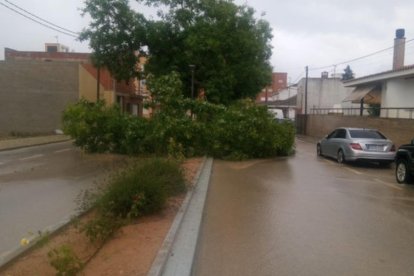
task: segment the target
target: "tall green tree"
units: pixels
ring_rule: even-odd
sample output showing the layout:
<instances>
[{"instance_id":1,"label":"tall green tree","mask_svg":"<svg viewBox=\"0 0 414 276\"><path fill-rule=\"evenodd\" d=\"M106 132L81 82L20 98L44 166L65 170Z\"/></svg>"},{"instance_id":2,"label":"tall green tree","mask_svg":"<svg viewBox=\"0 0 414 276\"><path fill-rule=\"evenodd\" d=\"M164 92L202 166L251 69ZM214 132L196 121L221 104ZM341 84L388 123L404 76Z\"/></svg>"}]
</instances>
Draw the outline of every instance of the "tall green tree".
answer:
<instances>
[{"instance_id":1,"label":"tall green tree","mask_svg":"<svg viewBox=\"0 0 414 276\"><path fill-rule=\"evenodd\" d=\"M80 36L80 41L89 40L90 46L94 51L92 57L93 63L97 66L104 66L109 69L113 76L118 80L128 80L135 77L139 77L136 68L139 55L143 55L145 51L147 28L147 21L143 15L135 12L131 9L127 0L87 0L83 9L83 15L89 14L92 20L88 28L83 30Z\"/></svg>"},{"instance_id":2,"label":"tall green tree","mask_svg":"<svg viewBox=\"0 0 414 276\"><path fill-rule=\"evenodd\" d=\"M107 66L116 76L126 79L136 71L133 62L133 51L145 51L148 56L148 63L146 67L146 73L159 76L175 71L180 74L183 85L183 95L191 97L191 71L189 65L195 65L194 74L195 89L203 87L206 92L207 99L212 102L227 104L240 98L253 97L265 86L271 81L271 67L269 61L271 54L271 28L265 20L255 18L255 10L245 5L239 6L228 0L137 0L142 4L160 8L158 19L149 19L129 7L127 0L88 0L83 11L92 17L92 23L82 34L82 39L90 39L96 60Z\"/></svg>"},{"instance_id":3,"label":"tall green tree","mask_svg":"<svg viewBox=\"0 0 414 276\"><path fill-rule=\"evenodd\" d=\"M352 70L348 64L347 67L344 69L344 73L342 75L342 79L343 81L352 79L354 78L354 74Z\"/></svg>"}]
</instances>

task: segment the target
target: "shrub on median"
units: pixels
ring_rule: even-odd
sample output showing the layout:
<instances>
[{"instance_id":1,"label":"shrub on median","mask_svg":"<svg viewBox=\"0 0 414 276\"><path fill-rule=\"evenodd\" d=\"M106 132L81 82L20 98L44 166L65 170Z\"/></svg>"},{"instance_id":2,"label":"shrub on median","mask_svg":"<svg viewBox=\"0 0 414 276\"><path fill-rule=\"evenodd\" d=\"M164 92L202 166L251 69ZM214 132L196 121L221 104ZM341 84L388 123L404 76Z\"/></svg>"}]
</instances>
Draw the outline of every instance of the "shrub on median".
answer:
<instances>
[{"instance_id":1,"label":"shrub on median","mask_svg":"<svg viewBox=\"0 0 414 276\"><path fill-rule=\"evenodd\" d=\"M149 159L142 163L135 163L115 175L101 197L97 202L97 206L102 213L110 213L115 216L124 218L129 217L137 217L144 214L152 213L161 209L164 205L167 197L180 193L185 191L185 184L183 174L178 163L172 160L155 158L157 159Z\"/></svg>"},{"instance_id":2,"label":"shrub on median","mask_svg":"<svg viewBox=\"0 0 414 276\"><path fill-rule=\"evenodd\" d=\"M110 180L108 184L96 198L94 205L98 213L97 218L80 227L92 241L103 241L110 237L122 224L122 220L127 219L135 218L161 210L164 206L168 197L184 192L186 189L184 175L179 163L173 160L155 158L133 163L123 170L114 175Z\"/></svg>"}]
</instances>

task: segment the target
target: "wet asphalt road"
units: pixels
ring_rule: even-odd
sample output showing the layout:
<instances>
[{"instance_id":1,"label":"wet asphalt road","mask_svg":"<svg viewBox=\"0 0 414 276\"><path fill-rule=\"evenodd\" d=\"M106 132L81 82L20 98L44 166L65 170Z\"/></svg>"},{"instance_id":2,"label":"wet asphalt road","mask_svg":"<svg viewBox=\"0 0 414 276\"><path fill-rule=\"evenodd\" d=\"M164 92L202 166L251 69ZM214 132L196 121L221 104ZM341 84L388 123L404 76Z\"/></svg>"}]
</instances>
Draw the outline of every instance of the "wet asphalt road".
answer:
<instances>
[{"instance_id":1,"label":"wet asphalt road","mask_svg":"<svg viewBox=\"0 0 414 276\"><path fill-rule=\"evenodd\" d=\"M72 146L70 142L54 144L0 152L0 259L10 253L9 251L19 246L20 240L24 237L32 237L45 229L53 226L75 214L80 204L76 200L82 191L93 188L116 164L119 158L114 156L87 155Z\"/></svg>"},{"instance_id":2,"label":"wet asphalt road","mask_svg":"<svg viewBox=\"0 0 414 276\"><path fill-rule=\"evenodd\" d=\"M392 168L379 168L373 165L339 165L335 161L317 157L314 144L297 140L297 152L295 156L287 158L241 162L215 161L202 224L196 259L193 267L194 275L414 275L414 186L399 185L395 182Z\"/></svg>"}]
</instances>

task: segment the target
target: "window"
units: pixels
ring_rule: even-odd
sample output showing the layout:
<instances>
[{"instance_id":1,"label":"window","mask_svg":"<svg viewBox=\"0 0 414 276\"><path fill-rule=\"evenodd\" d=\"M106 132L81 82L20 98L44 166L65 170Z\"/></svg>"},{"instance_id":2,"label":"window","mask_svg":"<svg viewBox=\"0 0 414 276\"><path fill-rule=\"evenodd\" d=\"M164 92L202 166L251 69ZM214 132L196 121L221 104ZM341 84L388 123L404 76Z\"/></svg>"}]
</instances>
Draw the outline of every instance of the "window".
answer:
<instances>
[{"instance_id":1,"label":"window","mask_svg":"<svg viewBox=\"0 0 414 276\"><path fill-rule=\"evenodd\" d=\"M125 110L127 113L131 113L132 111L132 107L130 103L126 103L126 107Z\"/></svg>"},{"instance_id":2,"label":"window","mask_svg":"<svg viewBox=\"0 0 414 276\"><path fill-rule=\"evenodd\" d=\"M117 96L116 99L117 104L121 107L123 106L123 97L121 96Z\"/></svg>"},{"instance_id":3,"label":"window","mask_svg":"<svg viewBox=\"0 0 414 276\"><path fill-rule=\"evenodd\" d=\"M51 53L52 52L58 52L58 50L57 46L47 46L47 52Z\"/></svg>"},{"instance_id":4,"label":"window","mask_svg":"<svg viewBox=\"0 0 414 276\"><path fill-rule=\"evenodd\" d=\"M350 130L350 136L353 138L360 138L377 139L386 139L386 137L379 132L374 130Z\"/></svg>"},{"instance_id":5,"label":"window","mask_svg":"<svg viewBox=\"0 0 414 276\"><path fill-rule=\"evenodd\" d=\"M338 129L334 131L330 134L329 134L327 138L329 139L332 138L338 138L345 139L346 137L346 130L344 129Z\"/></svg>"},{"instance_id":6,"label":"window","mask_svg":"<svg viewBox=\"0 0 414 276\"><path fill-rule=\"evenodd\" d=\"M327 136L328 139L333 138L335 138L336 134L338 130L336 130L334 131Z\"/></svg>"},{"instance_id":7,"label":"window","mask_svg":"<svg viewBox=\"0 0 414 276\"><path fill-rule=\"evenodd\" d=\"M336 134L335 138L339 138L344 139L346 138L346 130L344 129L339 129Z\"/></svg>"}]
</instances>

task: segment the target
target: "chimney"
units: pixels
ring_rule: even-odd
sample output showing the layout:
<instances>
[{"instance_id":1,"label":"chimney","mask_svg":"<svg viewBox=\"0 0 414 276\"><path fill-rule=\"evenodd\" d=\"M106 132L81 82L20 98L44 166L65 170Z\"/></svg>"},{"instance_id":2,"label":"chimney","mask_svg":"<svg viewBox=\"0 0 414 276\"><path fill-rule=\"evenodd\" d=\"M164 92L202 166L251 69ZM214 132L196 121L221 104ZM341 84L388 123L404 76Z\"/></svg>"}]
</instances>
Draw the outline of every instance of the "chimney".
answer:
<instances>
[{"instance_id":1,"label":"chimney","mask_svg":"<svg viewBox=\"0 0 414 276\"><path fill-rule=\"evenodd\" d=\"M397 29L396 32L396 37L394 40L394 47L393 66L393 70L399 69L404 67L405 46L405 30L403 29Z\"/></svg>"}]
</instances>

